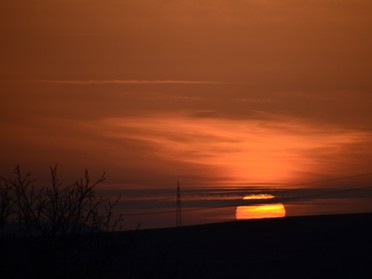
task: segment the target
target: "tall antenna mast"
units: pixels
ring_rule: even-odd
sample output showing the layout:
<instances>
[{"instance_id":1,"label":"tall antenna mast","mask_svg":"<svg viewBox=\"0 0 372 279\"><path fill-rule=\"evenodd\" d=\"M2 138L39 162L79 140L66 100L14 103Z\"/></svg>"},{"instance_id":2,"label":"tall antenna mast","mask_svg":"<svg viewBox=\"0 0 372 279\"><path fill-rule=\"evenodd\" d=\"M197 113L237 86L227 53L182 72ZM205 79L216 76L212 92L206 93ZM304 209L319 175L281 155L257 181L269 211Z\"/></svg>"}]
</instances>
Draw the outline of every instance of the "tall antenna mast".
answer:
<instances>
[{"instance_id":1,"label":"tall antenna mast","mask_svg":"<svg viewBox=\"0 0 372 279\"><path fill-rule=\"evenodd\" d=\"M177 227L182 226L181 202L180 187L180 183L181 182L177 181L177 194L176 211L176 225Z\"/></svg>"}]
</instances>

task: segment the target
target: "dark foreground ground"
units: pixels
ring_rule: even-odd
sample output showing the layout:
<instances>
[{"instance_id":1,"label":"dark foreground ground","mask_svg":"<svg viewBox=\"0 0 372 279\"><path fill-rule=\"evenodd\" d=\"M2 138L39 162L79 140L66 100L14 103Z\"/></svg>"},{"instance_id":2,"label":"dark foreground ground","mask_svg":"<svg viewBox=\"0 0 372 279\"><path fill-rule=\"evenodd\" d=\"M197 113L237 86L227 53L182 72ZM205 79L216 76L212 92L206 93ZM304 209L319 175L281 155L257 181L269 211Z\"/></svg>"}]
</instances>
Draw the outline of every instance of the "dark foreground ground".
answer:
<instances>
[{"instance_id":1,"label":"dark foreground ground","mask_svg":"<svg viewBox=\"0 0 372 279\"><path fill-rule=\"evenodd\" d=\"M372 214L351 214L345 215L302 217L231 222L169 229L147 230L131 232L78 236L62 238L1 239L1 247L0 278L372 278Z\"/></svg>"}]
</instances>

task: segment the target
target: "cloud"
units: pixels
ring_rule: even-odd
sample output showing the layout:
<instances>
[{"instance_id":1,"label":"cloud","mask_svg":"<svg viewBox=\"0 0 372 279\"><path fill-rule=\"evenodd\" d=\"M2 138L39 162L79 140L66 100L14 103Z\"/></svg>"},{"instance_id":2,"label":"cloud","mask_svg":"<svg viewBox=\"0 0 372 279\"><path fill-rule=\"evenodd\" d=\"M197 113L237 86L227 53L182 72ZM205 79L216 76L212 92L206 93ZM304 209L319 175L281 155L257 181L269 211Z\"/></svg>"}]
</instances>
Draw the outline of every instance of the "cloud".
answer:
<instances>
[{"instance_id":1,"label":"cloud","mask_svg":"<svg viewBox=\"0 0 372 279\"><path fill-rule=\"evenodd\" d=\"M153 157L164 160L211 167L223 172L225 177L229 177L229 181L221 182L221 184L248 184L277 182L287 184L291 181L306 181L313 180L316 175L332 177L335 171L342 169L344 174L359 174L363 168L363 164L370 157L360 158L355 167L347 168L353 161L349 156L342 158L349 146L359 144L366 134L357 130L339 129L326 131L322 127L308 126L300 121L282 122L278 124L262 125L261 121L253 120L241 120L214 118L203 118L195 119L194 116L170 114L145 117L104 119L101 126L110 127L109 132L104 134L109 137L137 140L145 142L154 147ZM324 149L332 152L325 153Z\"/></svg>"},{"instance_id":2,"label":"cloud","mask_svg":"<svg viewBox=\"0 0 372 279\"><path fill-rule=\"evenodd\" d=\"M208 85L227 84L227 82L216 81L198 80L32 80L31 82L39 83L52 84L60 84L83 85L112 85L116 84L129 85L168 85L166 84L173 85Z\"/></svg>"}]
</instances>

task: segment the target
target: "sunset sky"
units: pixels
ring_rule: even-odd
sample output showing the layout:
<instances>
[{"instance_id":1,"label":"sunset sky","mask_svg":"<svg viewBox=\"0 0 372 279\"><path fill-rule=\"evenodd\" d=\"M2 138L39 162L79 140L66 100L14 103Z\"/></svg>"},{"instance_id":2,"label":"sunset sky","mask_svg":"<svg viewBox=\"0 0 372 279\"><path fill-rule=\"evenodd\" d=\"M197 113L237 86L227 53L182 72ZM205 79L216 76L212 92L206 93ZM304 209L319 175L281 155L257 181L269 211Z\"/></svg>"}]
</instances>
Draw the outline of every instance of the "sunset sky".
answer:
<instances>
[{"instance_id":1,"label":"sunset sky","mask_svg":"<svg viewBox=\"0 0 372 279\"><path fill-rule=\"evenodd\" d=\"M118 189L174 188L177 180L188 186L246 186L253 185L300 188L302 184L341 177L372 173L372 0L193 0L1 0L0 5L0 155L1 175L9 175L17 163L37 175L46 174L50 165L59 164L61 174L67 181L75 179L85 167L98 176L103 171L107 172L107 187ZM363 184L372 182L372 176L365 176ZM315 183L313 187L325 187ZM359 186L348 183L347 187Z\"/></svg>"}]
</instances>

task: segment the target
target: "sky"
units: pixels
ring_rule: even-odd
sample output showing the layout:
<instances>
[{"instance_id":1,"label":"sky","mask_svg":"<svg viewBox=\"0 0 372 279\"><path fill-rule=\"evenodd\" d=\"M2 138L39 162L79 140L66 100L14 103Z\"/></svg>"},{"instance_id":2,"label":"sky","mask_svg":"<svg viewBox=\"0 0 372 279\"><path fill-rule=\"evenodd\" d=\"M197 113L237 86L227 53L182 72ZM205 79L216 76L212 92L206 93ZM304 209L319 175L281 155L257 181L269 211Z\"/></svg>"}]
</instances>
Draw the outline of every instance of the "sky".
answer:
<instances>
[{"instance_id":1,"label":"sky","mask_svg":"<svg viewBox=\"0 0 372 279\"><path fill-rule=\"evenodd\" d=\"M178 179L183 186L220 187L259 185L271 188L331 187L315 182L372 172L372 36L372 2L368 0L143 0L1 0L0 5L0 106L0 161L1 175L9 175L16 164L38 176L46 175L50 165L58 164L61 176L67 181L75 179L86 168L98 176L105 170L108 178L104 187L112 189L147 189L174 188ZM337 187L355 187L372 183L371 175L354 182L340 182Z\"/></svg>"}]
</instances>

